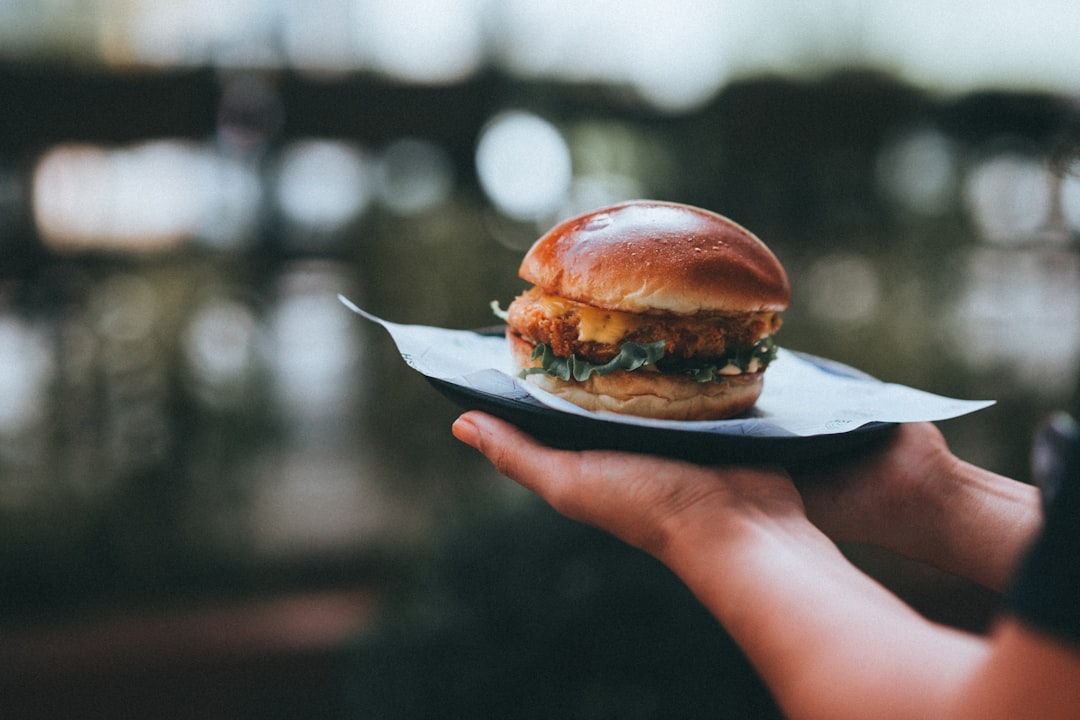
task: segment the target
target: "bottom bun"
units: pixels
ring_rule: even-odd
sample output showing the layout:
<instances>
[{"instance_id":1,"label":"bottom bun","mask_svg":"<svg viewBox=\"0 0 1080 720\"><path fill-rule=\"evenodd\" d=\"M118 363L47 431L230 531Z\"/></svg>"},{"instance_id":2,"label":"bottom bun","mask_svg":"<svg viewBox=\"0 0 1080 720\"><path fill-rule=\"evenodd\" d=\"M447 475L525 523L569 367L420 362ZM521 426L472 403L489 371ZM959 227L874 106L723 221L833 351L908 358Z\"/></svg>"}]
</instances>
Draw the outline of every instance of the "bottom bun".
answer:
<instances>
[{"instance_id":1,"label":"bottom bun","mask_svg":"<svg viewBox=\"0 0 1080 720\"><path fill-rule=\"evenodd\" d=\"M667 420L718 420L732 417L752 407L761 394L764 372L736 375L723 382L700 383L690 377L663 373L652 370L618 371L602 376L594 373L584 382L564 381L542 373L527 374L526 379L542 389L590 411L604 411ZM508 331L507 336L517 370L540 366L539 360L531 360L533 345L514 333Z\"/></svg>"}]
</instances>

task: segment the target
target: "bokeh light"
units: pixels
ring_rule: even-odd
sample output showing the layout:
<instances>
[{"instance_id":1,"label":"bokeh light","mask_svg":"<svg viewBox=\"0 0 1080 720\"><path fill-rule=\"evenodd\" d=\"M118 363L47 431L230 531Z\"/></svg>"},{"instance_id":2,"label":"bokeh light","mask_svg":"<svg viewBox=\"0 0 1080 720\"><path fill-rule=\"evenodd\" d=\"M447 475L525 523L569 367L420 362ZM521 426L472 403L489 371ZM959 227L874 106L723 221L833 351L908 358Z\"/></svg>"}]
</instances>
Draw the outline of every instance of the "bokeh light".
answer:
<instances>
[{"instance_id":1,"label":"bokeh light","mask_svg":"<svg viewBox=\"0 0 1080 720\"><path fill-rule=\"evenodd\" d=\"M197 65L211 59L217 62L245 66L268 66L276 64L280 59L270 50L275 46L271 43L277 18L277 3L268 3L261 0L232 0L224 3L213 0L191 0L181 3L156 0L145 0L132 4L126 32L113 42L129 46L128 50L143 63L165 66Z\"/></svg>"},{"instance_id":2,"label":"bokeh light","mask_svg":"<svg viewBox=\"0 0 1080 720\"><path fill-rule=\"evenodd\" d=\"M326 262L296 264L282 275L268 322L264 354L271 376L272 387L283 413L296 428L322 424L341 425L355 411L360 377L360 327L349 313L343 311L336 295L349 287L349 283L342 267Z\"/></svg>"},{"instance_id":3,"label":"bokeh light","mask_svg":"<svg viewBox=\"0 0 1080 720\"><path fill-rule=\"evenodd\" d=\"M0 436L6 435L13 436L32 427L46 416L48 392L54 369L53 355L46 336L17 315L5 312L0 314Z\"/></svg>"},{"instance_id":4,"label":"bokeh light","mask_svg":"<svg viewBox=\"0 0 1080 720\"><path fill-rule=\"evenodd\" d=\"M518 0L501 4L497 10L501 32L494 38L503 62L514 71L529 77L559 77L581 82L604 82L628 86L656 108L683 113L709 100L728 79L728 57L732 44L728 37L733 13L732 5L688 0L662 4L641 0L612 3L581 3L568 0L541 3Z\"/></svg>"},{"instance_id":5,"label":"bokeh light","mask_svg":"<svg viewBox=\"0 0 1080 720\"><path fill-rule=\"evenodd\" d=\"M934 216L945 212L952 206L953 194L958 177L958 157L952 142L941 132L931 128L920 128L902 134L885 147L878 158L878 180L885 196L893 201L901 210L919 216Z\"/></svg>"},{"instance_id":6,"label":"bokeh light","mask_svg":"<svg viewBox=\"0 0 1080 720\"><path fill-rule=\"evenodd\" d=\"M1008 151L995 154L978 162L970 171L965 183L964 194L967 207L983 238L993 243L1012 244L1032 241L1049 222L1053 200L1051 179L1044 160L1034 155Z\"/></svg>"},{"instance_id":7,"label":"bokeh light","mask_svg":"<svg viewBox=\"0 0 1080 720\"><path fill-rule=\"evenodd\" d=\"M978 247L965 254L962 270L957 276L960 287L959 298L948 310L949 352L979 370L1005 369L1030 392L1057 398L1067 394L1073 386L1080 355L1080 260L1075 253L1050 247L1034 252L998 247Z\"/></svg>"},{"instance_id":8,"label":"bokeh light","mask_svg":"<svg viewBox=\"0 0 1080 720\"><path fill-rule=\"evenodd\" d=\"M1080 162L1075 162L1065 169L1060 179L1059 196L1062 219L1067 229L1075 234L1080 234Z\"/></svg>"},{"instance_id":9,"label":"bokeh light","mask_svg":"<svg viewBox=\"0 0 1080 720\"><path fill-rule=\"evenodd\" d=\"M476 71L484 59L483 11L488 0L456 0L450 3L439 0L369 0L354 5L357 43L375 69L400 80L427 83L459 81Z\"/></svg>"},{"instance_id":10,"label":"bokeh light","mask_svg":"<svg viewBox=\"0 0 1080 720\"><path fill-rule=\"evenodd\" d=\"M226 297L216 296L207 300L195 310L183 338L183 351L190 373L190 383L195 395L208 406L219 409L227 409L241 404L248 399L254 388L253 380L259 368L259 324L254 312L245 303Z\"/></svg>"},{"instance_id":11,"label":"bokeh light","mask_svg":"<svg viewBox=\"0 0 1080 720\"><path fill-rule=\"evenodd\" d=\"M476 166L481 185L492 202L505 214L515 219L532 220L549 213L559 205L568 191L572 177L571 155L565 139L554 125L537 115L521 111L508 111L492 119L479 138L476 151Z\"/></svg>"},{"instance_id":12,"label":"bokeh light","mask_svg":"<svg viewBox=\"0 0 1080 720\"><path fill-rule=\"evenodd\" d=\"M368 206L372 199L373 190L368 161L360 149L348 143L325 140L300 140L286 148L281 159L277 183L277 199L287 220L301 227L319 230L336 230L357 218Z\"/></svg>"},{"instance_id":13,"label":"bokeh light","mask_svg":"<svg viewBox=\"0 0 1080 720\"><path fill-rule=\"evenodd\" d=\"M347 0L309 0L305 2L294 1L281 3L282 20L281 39L286 63L304 72L321 75L345 73L363 65L363 49L357 39L355 10L358 3Z\"/></svg>"},{"instance_id":14,"label":"bokeh light","mask_svg":"<svg viewBox=\"0 0 1080 720\"><path fill-rule=\"evenodd\" d=\"M205 246L224 251L238 250L251 245L255 240L259 230L260 216L263 206L263 180L257 168L254 164L208 149L198 154L197 162L200 166L197 171L200 178L198 185L201 192L199 219L195 239Z\"/></svg>"},{"instance_id":15,"label":"bokeh light","mask_svg":"<svg viewBox=\"0 0 1080 720\"><path fill-rule=\"evenodd\" d=\"M53 147L41 157L34 172L31 201L36 225L44 243L60 253L102 249L124 252L151 253L175 249L196 239L212 247L232 250L248 242L257 226L262 193L261 180L253 167L203 145L186 141L158 140L113 149L89 144L63 144Z\"/></svg>"},{"instance_id":16,"label":"bokeh light","mask_svg":"<svg viewBox=\"0 0 1080 720\"><path fill-rule=\"evenodd\" d=\"M883 292L877 267L869 257L855 253L827 253L812 263L802 282L802 294L812 314L831 323L842 325L871 322L878 312Z\"/></svg>"},{"instance_id":17,"label":"bokeh light","mask_svg":"<svg viewBox=\"0 0 1080 720\"><path fill-rule=\"evenodd\" d=\"M119 250L160 250L179 245L195 233L201 221L199 174L191 146L169 141L155 141L115 150L86 145L62 145L52 148L41 158L35 173L33 185L33 206L38 229L45 243L59 250L77 250L89 247L102 247Z\"/></svg>"}]
</instances>

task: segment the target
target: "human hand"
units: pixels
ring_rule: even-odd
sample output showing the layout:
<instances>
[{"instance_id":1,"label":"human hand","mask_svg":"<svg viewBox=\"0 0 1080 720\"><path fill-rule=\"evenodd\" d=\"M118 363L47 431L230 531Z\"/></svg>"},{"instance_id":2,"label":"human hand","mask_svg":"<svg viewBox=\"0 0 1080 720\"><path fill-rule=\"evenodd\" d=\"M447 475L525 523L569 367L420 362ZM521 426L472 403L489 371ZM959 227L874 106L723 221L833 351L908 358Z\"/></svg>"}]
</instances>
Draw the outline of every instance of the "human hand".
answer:
<instances>
[{"instance_id":1,"label":"human hand","mask_svg":"<svg viewBox=\"0 0 1080 720\"><path fill-rule=\"evenodd\" d=\"M900 424L885 441L838 460L801 467L792 472L805 502L809 518L833 540L871 544L892 548L905 543L908 535L923 528L930 510L947 504L947 497L956 476L959 461L950 451L941 432L931 423Z\"/></svg>"},{"instance_id":2,"label":"human hand","mask_svg":"<svg viewBox=\"0 0 1080 720\"><path fill-rule=\"evenodd\" d=\"M776 468L706 467L672 459L612 451L565 451L546 447L512 425L483 413L467 412L452 425L455 437L482 452L501 473L541 496L559 512L571 518L594 525L661 559L674 535L690 529L735 527L736 520L779 525L791 521L807 524L801 499L785 472Z\"/></svg>"},{"instance_id":3,"label":"human hand","mask_svg":"<svg viewBox=\"0 0 1080 720\"><path fill-rule=\"evenodd\" d=\"M835 541L871 544L926 563L999 590L1007 581L1017 559L1041 523L1037 492L1032 486L1006 478L960 460L951 452L941 432L931 422L899 425L884 442L845 459L792 471L812 522Z\"/></svg>"}]
</instances>

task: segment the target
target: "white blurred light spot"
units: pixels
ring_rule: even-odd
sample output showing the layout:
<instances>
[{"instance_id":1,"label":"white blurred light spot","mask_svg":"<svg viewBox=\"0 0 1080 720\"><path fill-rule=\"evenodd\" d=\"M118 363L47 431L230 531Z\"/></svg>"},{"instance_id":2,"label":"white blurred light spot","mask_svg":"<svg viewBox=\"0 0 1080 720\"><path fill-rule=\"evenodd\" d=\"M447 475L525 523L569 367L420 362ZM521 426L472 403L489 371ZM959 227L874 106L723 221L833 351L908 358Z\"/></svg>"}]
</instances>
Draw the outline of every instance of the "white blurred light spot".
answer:
<instances>
[{"instance_id":1,"label":"white blurred light spot","mask_svg":"<svg viewBox=\"0 0 1080 720\"><path fill-rule=\"evenodd\" d=\"M109 151L89 145L58 145L42 157L34 172L32 193L34 214L43 242L59 251L92 248L141 251L166 249L178 245L195 233L202 219L203 195L198 151L187 143L161 140Z\"/></svg>"},{"instance_id":2,"label":"white blurred light spot","mask_svg":"<svg viewBox=\"0 0 1080 720\"><path fill-rule=\"evenodd\" d=\"M1060 188L1060 199L1063 218L1068 228L1074 232L1080 232L1080 162L1072 166L1071 170L1062 177Z\"/></svg>"},{"instance_id":3,"label":"white blurred light spot","mask_svg":"<svg viewBox=\"0 0 1080 720\"><path fill-rule=\"evenodd\" d=\"M971 251L965 259L964 271L956 276L964 281L959 298L951 307L949 348L976 368L983 369L1001 365L1009 366L1020 380L1041 393L1067 392L1075 379L1077 362L1080 358L1080 258L1066 250L1030 251L982 247Z\"/></svg>"},{"instance_id":4,"label":"white blurred light spot","mask_svg":"<svg viewBox=\"0 0 1080 720\"><path fill-rule=\"evenodd\" d=\"M268 40L273 33L277 3L267 3L260 0L187 0L183 2L169 2L165 0L144 0L140 2L119 5L127 11L119 18L130 31L127 35L130 43L129 52L140 62L163 65L197 65L209 60L237 65L267 65L274 60Z\"/></svg>"},{"instance_id":5,"label":"white blurred light spot","mask_svg":"<svg viewBox=\"0 0 1080 720\"><path fill-rule=\"evenodd\" d=\"M339 73L357 67L359 63L359 49L354 30L353 4L346 0L308 0L304 2L284 2L280 9L282 20L282 43L287 61L292 65L303 70Z\"/></svg>"},{"instance_id":6,"label":"white blurred light spot","mask_svg":"<svg viewBox=\"0 0 1080 720\"><path fill-rule=\"evenodd\" d=\"M842 15L847 17L840 23L851 42L839 48L834 62L854 59L860 52L864 57L902 77L917 79L924 85L962 91L988 87L1005 88L1057 87L1070 94L1076 90L1076 45L1074 41L1080 6L1067 0L997 0L990 4L977 0L943 3L932 0L909 0L905 2L847 2L825 5L834 12L822 13L817 4L809 5L820 19L833 19L805 38L811 41L828 31Z\"/></svg>"},{"instance_id":7,"label":"white blurred light spot","mask_svg":"<svg viewBox=\"0 0 1080 720\"><path fill-rule=\"evenodd\" d=\"M722 3L694 0L683 0L674 8L648 0L639 0L624 5L608 17L616 27L611 47L621 47L629 78L643 98L659 109L674 112L688 111L707 103L728 80L727 53L730 44L716 42L716 28L722 25L730 12Z\"/></svg>"},{"instance_id":8,"label":"white blurred light spot","mask_svg":"<svg viewBox=\"0 0 1080 720\"><path fill-rule=\"evenodd\" d=\"M388 145L382 153L377 166L377 190L381 202L395 212L404 215L413 215L429 210L445 202L452 192L454 183L453 163L446 152L436 144L417 138L403 138Z\"/></svg>"},{"instance_id":9,"label":"white blurred light spot","mask_svg":"<svg viewBox=\"0 0 1080 720\"><path fill-rule=\"evenodd\" d=\"M456 0L450 3L439 0L358 0L355 4L356 28L358 45L374 68L402 80L414 82L449 82L462 80L478 70L484 58L483 10L486 0Z\"/></svg>"},{"instance_id":10,"label":"white blurred light spot","mask_svg":"<svg viewBox=\"0 0 1080 720\"><path fill-rule=\"evenodd\" d=\"M519 220L535 219L557 207L565 197L572 179L572 165L569 147L556 127L539 116L521 111L511 111L495 117L482 133L476 151L476 165L481 185L492 202L505 214Z\"/></svg>"},{"instance_id":11,"label":"white blurred light spot","mask_svg":"<svg viewBox=\"0 0 1080 720\"><path fill-rule=\"evenodd\" d=\"M257 321L250 309L237 301L219 298L206 304L196 312L184 336L184 352L192 373L196 390L203 399L213 404L220 404L231 398L230 390L239 391L254 371L256 362Z\"/></svg>"},{"instance_id":12,"label":"white blurred light spot","mask_svg":"<svg viewBox=\"0 0 1080 720\"><path fill-rule=\"evenodd\" d=\"M876 268L870 258L855 254L833 254L822 257L812 265L806 277L804 290L810 310L814 315L828 321L847 323L857 323L871 319L877 311L881 300L881 282Z\"/></svg>"},{"instance_id":13,"label":"white blurred light spot","mask_svg":"<svg viewBox=\"0 0 1080 720\"><path fill-rule=\"evenodd\" d=\"M295 224L317 229L337 229L359 216L370 203L372 192L366 160L359 149L347 143L323 140L304 140L291 145L283 152L277 186L277 199L286 217Z\"/></svg>"},{"instance_id":14,"label":"white blurred light spot","mask_svg":"<svg viewBox=\"0 0 1080 720\"><path fill-rule=\"evenodd\" d=\"M903 136L883 150L878 160L878 179L884 194L904 210L926 216L937 214L946 210L950 206L951 190L956 178L956 154L952 143L939 131L928 129L922 129Z\"/></svg>"},{"instance_id":15,"label":"white blurred light spot","mask_svg":"<svg viewBox=\"0 0 1080 720\"><path fill-rule=\"evenodd\" d=\"M224 248L236 247L253 232L262 189L256 171L201 145L181 141L159 140L110 150L90 145L64 144L52 148L41 159L34 173L32 197L35 219L44 242L56 251L100 249L141 252L168 250L197 235L209 245Z\"/></svg>"},{"instance_id":16,"label":"white blurred light spot","mask_svg":"<svg viewBox=\"0 0 1080 720\"><path fill-rule=\"evenodd\" d=\"M1000 153L975 165L965 183L965 200L969 211L985 239L998 244L1015 244L1029 241L1042 230L1049 221L1052 205L1052 186L1046 166L1038 158L1016 153Z\"/></svg>"},{"instance_id":17,"label":"white blurred light spot","mask_svg":"<svg viewBox=\"0 0 1080 720\"><path fill-rule=\"evenodd\" d=\"M342 271L331 265L316 264L293 269L283 278L281 295L269 319L266 359L270 366L274 388L285 412L301 420L318 420L324 418L338 418L348 412L357 390L359 349L358 326L353 315L344 310L336 296L348 284Z\"/></svg>"},{"instance_id":18,"label":"white blurred light spot","mask_svg":"<svg viewBox=\"0 0 1080 720\"><path fill-rule=\"evenodd\" d=\"M732 42L740 34L735 17L744 11L730 3L716 3L705 0L677 0L665 3L642 0L582 3L571 0L551 0L543 3L530 0L509 0L499 6L501 22L496 40L503 62L518 74L629 86L657 108L668 111L687 111L711 99L729 78L731 51L755 47L755 43Z\"/></svg>"},{"instance_id":19,"label":"white blurred light spot","mask_svg":"<svg viewBox=\"0 0 1080 720\"><path fill-rule=\"evenodd\" d=\"M53 358L44 336L19 318L9 315L0 315L0 434L14 433L29 427L40 418L45 409L46 396L53 369Z\"/></svg>"},{"instance_id":20,"label":"white blurred light spot","mask_svg":"<svg viewBox=\"0 0 1080 720\"><path fill-rule=\"evenodd\" d=\"M202 154L198 165L199 185L202 191L200 221L197 238L205 245L224 250L237 248L252 240L257 228L262 197L262 187L259 175L254 167L216 153L207 152Z\"/></svg>"}]
</instances>

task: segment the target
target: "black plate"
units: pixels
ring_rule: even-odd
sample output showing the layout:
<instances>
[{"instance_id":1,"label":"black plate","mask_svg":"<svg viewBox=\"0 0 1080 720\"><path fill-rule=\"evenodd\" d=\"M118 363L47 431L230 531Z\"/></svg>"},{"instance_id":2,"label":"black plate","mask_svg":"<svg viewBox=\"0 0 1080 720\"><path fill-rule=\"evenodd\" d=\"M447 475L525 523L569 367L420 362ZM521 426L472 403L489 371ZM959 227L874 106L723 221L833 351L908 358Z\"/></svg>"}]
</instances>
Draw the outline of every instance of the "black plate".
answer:
<instances>
[{"instance_id":1,"label":"black plate","mask_svg":"<svg viewBox=\"0 0 1080 720\"><path fill-rule=\"evenodd\" d=\"M874 422L843 433L808 436L759 436L726 434L704 431L654 428L609 421L602 418L577 415L484 392L429 377L428 381L442 394L463 408L481 410L512 423L548 445L566 449L611 449L656 454L709 464L752 462L791 466L855 451L886 436L896 423Z\"/></svg>"}]
</instances>

